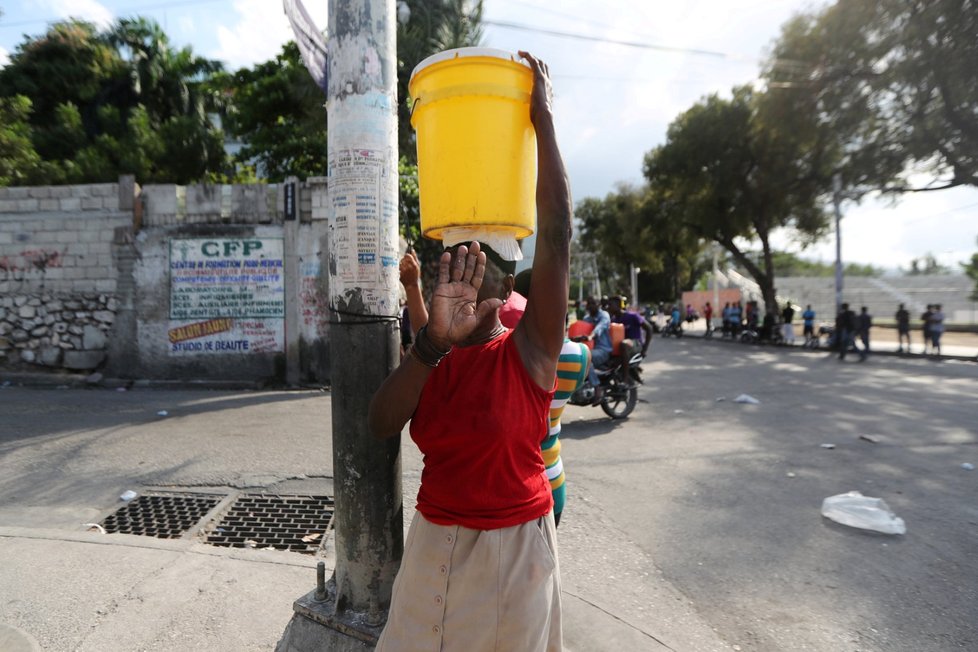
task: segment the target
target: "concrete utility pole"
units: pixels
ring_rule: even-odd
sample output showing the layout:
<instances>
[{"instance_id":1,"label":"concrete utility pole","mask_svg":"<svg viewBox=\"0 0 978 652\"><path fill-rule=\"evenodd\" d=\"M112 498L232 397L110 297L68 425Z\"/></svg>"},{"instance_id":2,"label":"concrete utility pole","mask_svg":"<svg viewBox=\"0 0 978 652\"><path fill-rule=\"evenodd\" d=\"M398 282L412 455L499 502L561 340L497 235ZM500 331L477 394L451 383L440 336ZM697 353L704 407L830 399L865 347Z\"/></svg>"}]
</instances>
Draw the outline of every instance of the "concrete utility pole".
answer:
<instances>
[{"instance_id":1,"label":"concrete utility pole","mask_svg":"<svg viewBox=\"0 0 978 652\"><path fill-rule=\"evenodd\" d=\"M633 262L630 266L631 301L631 305L634 307L638 307L638 297L637 278L640 268L636 267Z\"/></svg>"},{"instance_id":2,"label":"concrete utility pole","mask_svg":"<svg viewBox=\"0 0 978 652\"><path fill-rule=\"evenodd\" d=\"M719 290L719 267L718 263L720 247L718 243L713 243L712 271L713 289L713 314L723 313L720 307ZM707 326L712 329L712 323Z\"/></svg>"},{"instance_id":3,"label":"concrete utility pole","mask_svg":"<svg viewBox=\"0 0 978 652\"><path fill-rule=\"evenodd\" d=\"M840 224L842 216L840 206L842 198L841 195L841 177L837 173L833 178L833 200L835 223L836 247L835 275L836 307L836 315L840 311L843 300L843 270L841 254L841 231Z\"/></svg>"},{"instance_id":4,"label":"concrete utility pole","mask_svg":"<svg viewBox=\"0 0 978 652\"><path fill-rule=\"evenodd\" d=\"M400 477L399 436L382 442L372 437L366 423L369 401L377 388L399 361L398 302L396 54L395 0L330 0L328 27L328 187L329 206L328 273L331 319L330 338L336 564L329 584L295 602L296 613L277 649L283 652L369 649L382 629L390 603L393 582L403 553L403 522Z\"/></svg>"}]
</instances>

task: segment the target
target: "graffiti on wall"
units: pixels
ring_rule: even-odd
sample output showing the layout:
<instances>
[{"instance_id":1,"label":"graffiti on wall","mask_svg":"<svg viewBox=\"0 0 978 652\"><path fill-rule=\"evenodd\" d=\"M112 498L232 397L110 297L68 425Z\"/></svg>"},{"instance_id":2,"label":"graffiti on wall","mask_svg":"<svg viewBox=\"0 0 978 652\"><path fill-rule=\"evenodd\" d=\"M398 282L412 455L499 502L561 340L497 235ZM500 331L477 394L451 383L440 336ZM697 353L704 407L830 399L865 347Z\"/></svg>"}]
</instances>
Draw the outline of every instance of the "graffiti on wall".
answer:
<instances>
[{"instance_id":1,"label":"graffiti on wall","mask_svg":"<svg viewBox=\"0 0 978 652\"><path fill-rule=\"evenodd\" d=\"M0 281L10 281L43 280L48 269L64 267L64 259L67 249L62 251L43 249L26 249L11 255L0 256Z\"/></svg>"},{"instance_id":2,"label":"graffiti on wall","mask_svg":"<svg viewBox=\"0 0 978 652\"><path fill-rule=\"evenodd\" d=\"M300 262L300 307L302 315L303 331L311 339L324 336L328 332L329 310L329 300L325 285L325 280L321 275L321 267L318 257L314 259Z\"/></svg>"},{"instance_id":3,"label":"graffiti on wall","mask_svg":"<svg viewBox=\"0 0 978 652\"><path fill-rule=\"evenodd\" d=\"M167 343L171 355L181 355L276 352L284 350L284 316L285 312L284 247L282 238L200 238L170 240L170 324Z\"/></svg>"}]
</instances>

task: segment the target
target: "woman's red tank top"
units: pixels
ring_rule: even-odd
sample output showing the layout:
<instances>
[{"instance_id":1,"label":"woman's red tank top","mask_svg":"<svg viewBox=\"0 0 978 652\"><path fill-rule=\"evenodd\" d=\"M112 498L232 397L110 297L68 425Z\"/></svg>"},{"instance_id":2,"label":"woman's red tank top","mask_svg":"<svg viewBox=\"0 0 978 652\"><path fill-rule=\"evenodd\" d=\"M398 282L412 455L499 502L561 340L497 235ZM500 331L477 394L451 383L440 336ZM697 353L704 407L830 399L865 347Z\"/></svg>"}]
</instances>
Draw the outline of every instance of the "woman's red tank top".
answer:
<instances>
[{"instance_id":1,"label":"woman's red tank top","mask_svg":"<svg viewBox=\"0 0 978 652\"><path fill-rule=\"evenodd\" d=\"M510 330L486 344L454 348L430 375L421 394L410 428L411 436L425 457L417 508L429 521L443 525L461 525L472 529L487 530L514 526L545 515L552 507L552 498L539 445L547 435L547 418L553 391L547 392L534 382L525 369Z\"/></svg>"}]
</instances>

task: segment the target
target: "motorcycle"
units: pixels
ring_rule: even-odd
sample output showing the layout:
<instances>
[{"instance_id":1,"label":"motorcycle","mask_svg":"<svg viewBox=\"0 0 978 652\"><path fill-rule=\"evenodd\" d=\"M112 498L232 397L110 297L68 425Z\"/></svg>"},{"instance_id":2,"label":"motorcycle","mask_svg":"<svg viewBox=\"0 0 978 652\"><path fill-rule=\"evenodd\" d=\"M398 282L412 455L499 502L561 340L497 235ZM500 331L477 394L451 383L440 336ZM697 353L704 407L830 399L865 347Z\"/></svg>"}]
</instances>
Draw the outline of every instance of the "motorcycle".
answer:
<instances>
[{"instance_id":1,"label":"motorcycle","mask_svg":"<svg viewBox=\"0 0 978 652\"><path fill-rule=\"evenodd\" d=\"M610 367L596 369L600 385L603 389L603 395L599 405L604 412L613 419L624 419L632 412L637 403L637 384L642 384L640 364L645 357L639 352L630 357L628 374L630 382L626 382L621 363L617 358L612 358ZM582 406L594 406L595 388L587 380L570 398L568 402L573 405Z\"/></svg>"},{"instance_id":2,"label":"motorcycle","mask_svg":"<svg viewBox=\"0 0 978 652\"><path fill-rule=\"evenodd\" d=\"M666 324L664 328L660 333L662 337L667 337L671 335L677 338L682 338L684 334L681 321L677 323L675 323L670 319Z\"/></svg>"}]
</instances>

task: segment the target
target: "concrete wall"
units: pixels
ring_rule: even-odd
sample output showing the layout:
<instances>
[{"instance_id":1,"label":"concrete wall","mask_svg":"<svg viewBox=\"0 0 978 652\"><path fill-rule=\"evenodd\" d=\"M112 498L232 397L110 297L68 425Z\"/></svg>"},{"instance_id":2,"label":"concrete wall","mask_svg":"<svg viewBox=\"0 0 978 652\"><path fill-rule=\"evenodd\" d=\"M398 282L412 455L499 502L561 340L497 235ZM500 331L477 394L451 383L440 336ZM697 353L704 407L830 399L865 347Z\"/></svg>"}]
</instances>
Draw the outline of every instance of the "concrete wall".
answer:
<instances>
[{"instance_id":1,"label":"concrete wall","mask_svg":"<svg viewBox=\"0 0 978 652\"><path fill-rule=\"evenodd\" d=\"M326 185L323 177L296 184L294 219L285 215L286 185L154 185L141 188L124 176L118 184L0 189L0 367L101 370L119 378L226 379L319 383L329 379L327 289L323 262L326 250Z\"/></svg>"}]
</instances>

